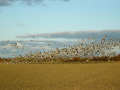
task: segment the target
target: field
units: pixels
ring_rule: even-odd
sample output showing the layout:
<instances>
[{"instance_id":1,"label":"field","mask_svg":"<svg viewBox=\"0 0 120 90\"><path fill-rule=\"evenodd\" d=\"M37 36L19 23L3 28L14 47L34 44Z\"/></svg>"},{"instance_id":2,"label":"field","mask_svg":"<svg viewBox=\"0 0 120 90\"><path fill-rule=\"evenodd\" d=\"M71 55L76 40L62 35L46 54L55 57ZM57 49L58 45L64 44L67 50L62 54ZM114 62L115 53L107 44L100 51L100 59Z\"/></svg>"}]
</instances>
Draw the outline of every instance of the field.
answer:
<instances>
[{"instance_id":1,"label":"field","mask_svg":"<svg viewBox=\"0 0 120 90\"><path fill-rule=\"evenodd\" d=\"M120 62L115 62L109 63L111 62L107 62L105 63L99 63L75 64L0 64L0 89L3 90L120 90Z\"/></svg>"}]
</instances>

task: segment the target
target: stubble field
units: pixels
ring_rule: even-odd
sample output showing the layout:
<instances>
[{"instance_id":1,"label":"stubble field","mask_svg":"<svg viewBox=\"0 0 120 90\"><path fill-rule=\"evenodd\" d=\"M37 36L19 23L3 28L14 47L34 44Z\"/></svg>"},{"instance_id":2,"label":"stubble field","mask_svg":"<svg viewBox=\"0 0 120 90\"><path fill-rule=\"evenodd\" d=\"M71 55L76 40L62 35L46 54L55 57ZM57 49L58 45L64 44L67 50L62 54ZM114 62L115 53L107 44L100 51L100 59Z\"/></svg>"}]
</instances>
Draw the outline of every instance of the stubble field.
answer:
<instances>
[{"instance_id":1,"label":"stubble field","mask_svg":"<svg viewBox=\"0 0 120 90\"><path fill-rule=\"evenodd\" d=\"M120 62L114 62L110 63L106 62L108 63L104 63L80 64L1 64L0 67L0 89L3 90L120 90Z\"/></svg>"}]
</instances>

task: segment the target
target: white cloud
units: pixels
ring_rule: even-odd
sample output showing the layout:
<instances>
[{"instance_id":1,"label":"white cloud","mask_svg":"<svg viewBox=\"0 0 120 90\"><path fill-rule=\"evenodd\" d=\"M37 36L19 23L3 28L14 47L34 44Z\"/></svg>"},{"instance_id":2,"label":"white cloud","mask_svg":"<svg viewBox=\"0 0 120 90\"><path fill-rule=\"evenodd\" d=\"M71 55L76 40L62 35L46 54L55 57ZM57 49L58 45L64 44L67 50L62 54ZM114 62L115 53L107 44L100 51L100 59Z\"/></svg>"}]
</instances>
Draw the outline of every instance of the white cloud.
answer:
<instances>
[{"instance_id":1,"label":"white cloud","mask_svg":"<svg viewBox=\"0 0 120 90\"><path fill-rule=\"evenodd\" d=\"M5 45L1 45L0 48L11 48L12 46L12 44L9 44Z\"/></svg>"},{"instance_id":2,"label":"white cloud","mask_svg":"<svg viewBox=\"0 0 120 90\"><path fill-rule=\"evenodd\" d=\"M16 45L18 48L22 48L24 46L20 43L16 43Z\"/></svg>"}]
</instances>

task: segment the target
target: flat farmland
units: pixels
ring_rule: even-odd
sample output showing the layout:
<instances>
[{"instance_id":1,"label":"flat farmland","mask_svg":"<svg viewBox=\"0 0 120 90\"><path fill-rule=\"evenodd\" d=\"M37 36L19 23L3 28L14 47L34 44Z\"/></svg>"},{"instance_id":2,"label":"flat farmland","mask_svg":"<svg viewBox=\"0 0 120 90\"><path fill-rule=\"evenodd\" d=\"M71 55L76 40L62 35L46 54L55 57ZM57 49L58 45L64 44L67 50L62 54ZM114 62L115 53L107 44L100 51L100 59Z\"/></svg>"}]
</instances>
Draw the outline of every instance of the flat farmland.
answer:
<instances>
[{"instance_id":1,"label":"flat farmland","mask_svg":"<svg viewBox=\"0 0 120 90\"><path fill-rule=\"evenodd\" d=\"M120 62L113 62L111 63L101 63L83 64L0 64L0 90L120 90Z\"/></svg>"}]
</instances>

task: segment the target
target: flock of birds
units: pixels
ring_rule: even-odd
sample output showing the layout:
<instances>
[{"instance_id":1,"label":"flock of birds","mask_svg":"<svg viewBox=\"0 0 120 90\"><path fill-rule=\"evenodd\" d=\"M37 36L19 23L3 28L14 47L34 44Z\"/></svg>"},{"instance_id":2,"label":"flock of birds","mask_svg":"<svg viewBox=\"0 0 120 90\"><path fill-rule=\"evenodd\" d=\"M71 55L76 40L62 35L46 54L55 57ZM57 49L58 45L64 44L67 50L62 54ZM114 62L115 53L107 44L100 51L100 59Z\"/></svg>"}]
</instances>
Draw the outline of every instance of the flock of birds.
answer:
<instances>
[{"instance_id":1,"label":"flock of birds","mask_svg":"<svg viewBox=\"0 0 120 90\"><path fill-rule=\"evenodd\" d=\"M120 50L120 39L116 39L112 38L113 39L108 39L106 35L99 41L98 41L94 38L96 37L89 38L87 39L83 39L77 42L79 43L76 45L71 46L69 45L68 47L58 48L58 47L54 50L44 51L44 48L42 48L42 51L32 52L28 54L16 56L16 57L12 59L14 60L15 58L16 62L19 62L19 59L22 58L22 61L20 62L26 61L24 62L28 62L25 60L31 60L31 58L34 62L38 62L38 60L46 60L50 61L54 60L67 59L72 59L74 57L85 57L90 58L96 56L106 56L113 57L117 54L114 49ZM15 44L11 44L10 43L11 47L20 48L23 50L24 50L24 46L20 47L20 44L18 43L13 43ZM50 44L46 45L49 47L52 45ZM53 45L57 44L55 43L57 42L53 42ZM62 46L66 46L65 44ZM120 53L119 51L118 55ZM33 41L32 39L31 42ZM7 42L9 42L8 40Z\"/></svg>"},{"instance_id":2,"label":"flock of birds","mask_svg":"<svg viewBox=\"0 0 120 90\"><path fill-rule=\"evenodd\" d=\"M53 40L55 41L49 40L34 40L20 41L16 41L6 40L8 41L3 40L5 41L0 41L0 57L5 58L9 58L21 55L24 55L30 52L40 51L43 52L51 50L56 50L54 49L58 47L61 48L64 46L64 47L66 46L67 48L67 45L63 44L62 46L62 42L57 41Z\"/></svg>"}]
</instances>

